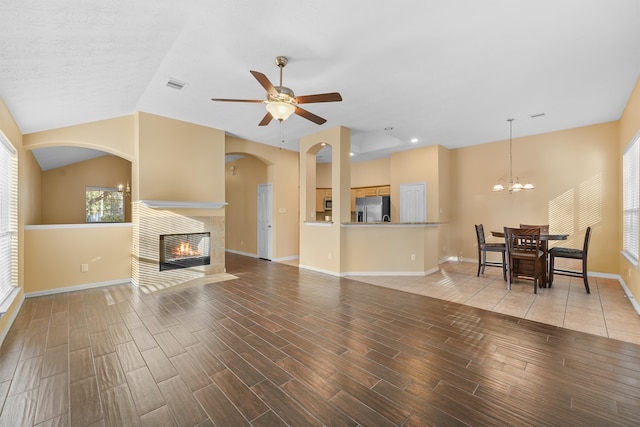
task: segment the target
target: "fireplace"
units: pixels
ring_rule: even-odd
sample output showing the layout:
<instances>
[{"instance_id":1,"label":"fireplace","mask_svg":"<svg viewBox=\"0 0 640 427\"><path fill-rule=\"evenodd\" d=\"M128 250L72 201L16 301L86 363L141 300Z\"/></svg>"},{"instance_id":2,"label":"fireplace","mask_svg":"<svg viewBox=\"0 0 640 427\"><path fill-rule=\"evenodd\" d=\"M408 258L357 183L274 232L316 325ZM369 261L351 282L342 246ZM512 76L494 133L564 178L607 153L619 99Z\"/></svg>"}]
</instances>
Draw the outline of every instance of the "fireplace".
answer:
<instances>
[{"instance_id":1,"label":"fireplace","mask_svg":"<svg viewBox=\"0 0 640 427\"><path fill-rule=\"evenodd\" d=\"M210 232L203 232L201 233L171 234L160 235L159 250L159 270L164 271L206 265L210 264Z\"/></svg>"}]
</instances>

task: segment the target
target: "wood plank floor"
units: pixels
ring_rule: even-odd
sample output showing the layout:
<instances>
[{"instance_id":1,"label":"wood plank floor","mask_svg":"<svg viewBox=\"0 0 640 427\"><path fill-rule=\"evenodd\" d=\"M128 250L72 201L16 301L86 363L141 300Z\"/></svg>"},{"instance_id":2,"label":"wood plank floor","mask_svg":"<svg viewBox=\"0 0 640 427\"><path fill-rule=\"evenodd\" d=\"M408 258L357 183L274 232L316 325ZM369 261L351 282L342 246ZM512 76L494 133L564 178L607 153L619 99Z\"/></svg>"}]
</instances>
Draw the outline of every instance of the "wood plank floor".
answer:
<instances>
[{"instance_id":1,"label":"wood plank floor","mask_svg":"<svg viewBox=\"0 0 640 427\"><path fill-rule=\"evenodd\" d=\"M0 426L249 426L449 426L541 425L578 426L640 425L640 346L429 297L307 271L299 271L296 267L227 254L227 271L239 279L146 295L127 284L27 299L0 349Z\"/></svg>"}]
</instances>

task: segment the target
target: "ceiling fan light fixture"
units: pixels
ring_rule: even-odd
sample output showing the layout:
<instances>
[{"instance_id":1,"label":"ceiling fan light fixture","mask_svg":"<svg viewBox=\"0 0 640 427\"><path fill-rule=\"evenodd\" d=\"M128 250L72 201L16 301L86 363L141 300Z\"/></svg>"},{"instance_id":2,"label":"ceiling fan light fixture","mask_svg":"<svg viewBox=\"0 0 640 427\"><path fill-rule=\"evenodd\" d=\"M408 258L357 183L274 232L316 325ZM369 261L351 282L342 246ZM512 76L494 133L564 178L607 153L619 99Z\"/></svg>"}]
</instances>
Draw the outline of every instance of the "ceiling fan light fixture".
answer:
<instances>
[{"instance_id":1,"label":"ceiling fan light fixture","mask_svg":"<svg viewBox=\"0 0 640 427\"><path fill-rule=\"evenodd\" d=\"M289 116L295 112L295 107L291 104L286 102L278 101L271 101L266 106L266 110L276 119L280 121L286 120Z\"/></svg>"}]
</instances>

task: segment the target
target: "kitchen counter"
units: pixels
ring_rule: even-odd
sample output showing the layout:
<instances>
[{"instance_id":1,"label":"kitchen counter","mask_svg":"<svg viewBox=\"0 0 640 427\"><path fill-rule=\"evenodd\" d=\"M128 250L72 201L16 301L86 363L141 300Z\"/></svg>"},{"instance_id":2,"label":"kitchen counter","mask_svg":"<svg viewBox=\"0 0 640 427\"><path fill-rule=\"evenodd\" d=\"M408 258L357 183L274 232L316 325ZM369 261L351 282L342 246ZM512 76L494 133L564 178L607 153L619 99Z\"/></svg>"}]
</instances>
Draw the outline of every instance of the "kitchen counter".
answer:
<instances>
[{"instance_id":1,"label":"kitchen counter","mask_svg":"<svg viewBox=\"0 0 640 427\"><path fill-rule=\"evenodd\" d=\"M378 226L395 227L400 227L413 226L411 227L420 226L435 226L441 224L437 222L384 222L345 222L340 225L344 227L349 227L353 226L357 227L368 226L373 226L380 227Z\"/></svg>"},{"instance_id":2,"label":"kitchen counter","mask_svg":"<svg viewBox=\"0 0 640 427\"><path fill-rule=\"evenodd\" d=\"M301 232L307 240L315 243L308 249L310 261L302 260L298 266L331 274L335 273L346 276L369 275L411 275L422 276L438 271L438 257L440 222L409 222L405 223L389 222L362 223L356 222L305 221Z\"/></svg>"}]
</instances>

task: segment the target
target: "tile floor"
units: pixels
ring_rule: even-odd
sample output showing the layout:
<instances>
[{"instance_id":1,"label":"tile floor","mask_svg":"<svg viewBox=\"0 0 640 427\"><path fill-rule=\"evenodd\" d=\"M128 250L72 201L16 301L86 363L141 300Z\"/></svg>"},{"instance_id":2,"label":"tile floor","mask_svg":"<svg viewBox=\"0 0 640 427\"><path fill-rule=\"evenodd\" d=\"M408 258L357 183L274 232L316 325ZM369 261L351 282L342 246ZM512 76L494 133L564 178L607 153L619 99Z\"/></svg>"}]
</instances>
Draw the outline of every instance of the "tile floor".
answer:
<instances>
[{"instance_id":1,"label":"tile floor","mask_svg":"<svg viewBox=\"0 0 640 427\"><path fill-rule=\"evenodd\" d=\"M349 278L363 282L442 299L543 323L629 342L640 344L640 318L617 280L593 277L589 278L590 294L586 293L582 279L564 276L555 276L553 287L539 290L538 294L534 294L532 282L527 280L516 280L509 292L498 268L486 268L484 275L476 277L477 263L467 262L448 262L440 265L441 270L437 273L422 277L394 276L358 276Z\"/></svg>"}]
</instances>

